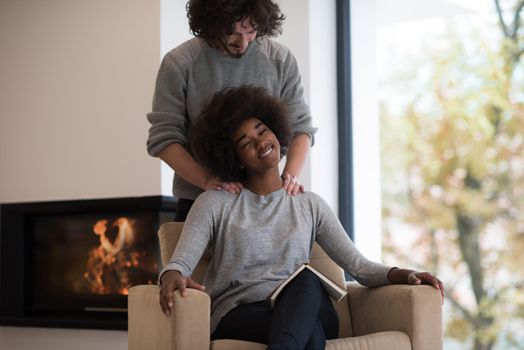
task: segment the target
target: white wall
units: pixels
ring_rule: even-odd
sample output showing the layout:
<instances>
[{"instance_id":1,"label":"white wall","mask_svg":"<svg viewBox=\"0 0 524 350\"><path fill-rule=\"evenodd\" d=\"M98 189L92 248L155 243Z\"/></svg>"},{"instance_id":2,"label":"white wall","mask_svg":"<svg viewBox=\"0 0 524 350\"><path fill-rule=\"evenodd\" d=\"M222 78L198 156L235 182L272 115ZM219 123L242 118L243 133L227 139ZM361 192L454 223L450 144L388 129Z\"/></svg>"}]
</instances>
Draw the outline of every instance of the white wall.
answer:
<instances>
[{"instance_id":1,"label":"white wall","mask_svg":"<svg viewBox=\"0 0 524 350\"><path fill-rule=\"evenodd\" d=\"M49 0L0 1L0 4L0 137L0 202L9 202L150 195L160 193L160 170L155 160L146 155L145 146L148 125L144 115L151 107L151 96L159 58L159 3L155 1L125 0Z\"/></svg>"},{"instance_id":2,"label":"white wall","mask_svg":"<svg viewBox=\"0 0 524 350\"><path fill-rule=\"evenodd\" d=\"M376 0L352 0L351 5L351 24L352 98L353 159L354 215L355 243L358 249L368 258L377 261L381 261L381 198L380 167L380 133L377 90L376 55Z\"/></svg>"},{"instance_id":3,"label":"white wall","mask_svg":"<svg viewBox=\"0 0 524 350\"><path fill-rule=\"evenodd\" d=\"M336 16L335 1L325 1L315 0L310 2L309 20L310 24L309 42L310 70L309 98L314 124L318 129L315 140L315 144L311 151L311 190L322 196L336 213L338 213L338 159L337 82L336 59Z\"/></svg>"}]
</instances>

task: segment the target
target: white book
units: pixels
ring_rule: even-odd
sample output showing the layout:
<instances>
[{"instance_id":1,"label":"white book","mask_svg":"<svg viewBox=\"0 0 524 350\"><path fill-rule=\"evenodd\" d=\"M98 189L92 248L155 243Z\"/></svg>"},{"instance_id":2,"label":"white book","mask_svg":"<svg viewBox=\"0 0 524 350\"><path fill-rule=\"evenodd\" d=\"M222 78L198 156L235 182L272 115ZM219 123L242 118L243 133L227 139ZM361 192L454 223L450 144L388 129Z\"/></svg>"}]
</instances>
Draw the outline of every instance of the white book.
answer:
<instances>
[{"instance_id":1,"label":"white book","mask_svg":"<svg viewBox=\"0 0 524 350\"><path fill-rule=\"evenodd\" d=\"M347 294L347 290L341 287L319 271L313 267L309 264L306 263L302 265L279 285L269 296L268 299L272 308L274 308L277 297L287 284L291 282L299 273L305 269L307 269L314 273L319 279L325 289L328 293L331 298L338 302L344 298Z\"/></svg>"}]
</instances>

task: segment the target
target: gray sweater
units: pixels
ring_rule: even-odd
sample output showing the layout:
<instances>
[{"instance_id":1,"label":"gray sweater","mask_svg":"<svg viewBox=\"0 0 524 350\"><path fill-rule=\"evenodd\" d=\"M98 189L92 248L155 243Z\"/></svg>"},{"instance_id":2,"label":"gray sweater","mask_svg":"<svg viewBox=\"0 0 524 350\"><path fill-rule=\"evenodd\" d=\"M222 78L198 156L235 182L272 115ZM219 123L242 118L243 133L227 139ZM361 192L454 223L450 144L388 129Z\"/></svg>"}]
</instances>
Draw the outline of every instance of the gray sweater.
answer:
<instances>
[{"instance_id":1,"label":"gray sweater","mask_svg":"<svg viewBox=\"0 0 524 350\"><path fill-rule=\"evenodd\" d=\"M202 108L210 99L214 93L226 87L234 87L246 84L261 86L267 89L273 94L285 100L289 106L292 118L292 129L294 134L306 133L312 137L316 129L312 127L309 108L304 100L301 79L295 58L286 47L266 38L261 38L251 43L246 52L241 58L229 57L210 47L201 39L193 38L169 52L164 58L159 69L153 103L152 112L146 115L151 125L147 142L148 153L154 157L169 144L178 143L188 148L187 136L192 125L198 116ZM194 199L203 191L175 175L173 186L173 194L179 198Z\"/></svg>"},{"instance_id":2,"label":"gray sweater","mask_svg":"<svg viewBox=\"0 0 524 350\"><path fill-rule=\"evenodd\" d=\"M190 211L184 226L180 239L169 263L161 270L160 277L166 270L178 270L184 277L189 277L203 253L207 248L212 257L203 281L212 301L211 330L213 331L222 317L237 305L264 300L286 278L302 264L309 261L314 241L318 242L330 257L359 282L366 286L378 286L388 284L387 273L391 268L368 260L355 248L336 216L322 198L310 192L290 197L282 188L266 196L258 195L244 188L238 196L224 191L207 191L198 197Z\"/></svg>"}]
</instances>

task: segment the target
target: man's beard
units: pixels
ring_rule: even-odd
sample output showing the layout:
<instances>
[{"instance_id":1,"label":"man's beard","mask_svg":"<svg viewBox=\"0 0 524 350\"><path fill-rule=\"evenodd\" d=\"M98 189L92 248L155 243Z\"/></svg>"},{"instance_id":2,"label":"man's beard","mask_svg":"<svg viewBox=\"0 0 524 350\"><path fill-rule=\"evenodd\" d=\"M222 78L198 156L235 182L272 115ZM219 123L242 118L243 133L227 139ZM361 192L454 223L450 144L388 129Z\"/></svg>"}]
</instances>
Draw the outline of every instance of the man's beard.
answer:
<instances>
[{"instance_id":1,"label":"man's beard","mask_svg":"<svg viewBox=\"0 0 524 350\"><path fill-rule=\"evenodd\" d=\"M228 45L227 43L223 42L221 42L220 45L226 53L230 56L234 58L240 58L246 53L249 46L249 44L243 52L234 51L235 48L239 48L237 47Z\"/></svg>"}]
</instances>

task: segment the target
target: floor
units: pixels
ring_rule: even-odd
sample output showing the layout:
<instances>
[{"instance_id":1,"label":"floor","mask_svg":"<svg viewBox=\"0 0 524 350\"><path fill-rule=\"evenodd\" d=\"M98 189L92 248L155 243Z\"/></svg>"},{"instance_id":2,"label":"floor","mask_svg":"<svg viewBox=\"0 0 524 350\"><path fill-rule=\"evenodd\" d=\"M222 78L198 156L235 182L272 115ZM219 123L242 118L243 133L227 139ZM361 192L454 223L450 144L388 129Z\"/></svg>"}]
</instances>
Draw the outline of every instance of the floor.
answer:
<instances>
[{"instance_id":1,"label":"floor","mask_svg":"<svg viewBox=\"0 0 524 350\"><path fill-rule=\"evenodd\" d=\"M127 331L118 331L65 329L49 328L9 327L2 326L0 329L0 349L3 350L104 350L127 350Z\"/></svg>"}]
</instances>

